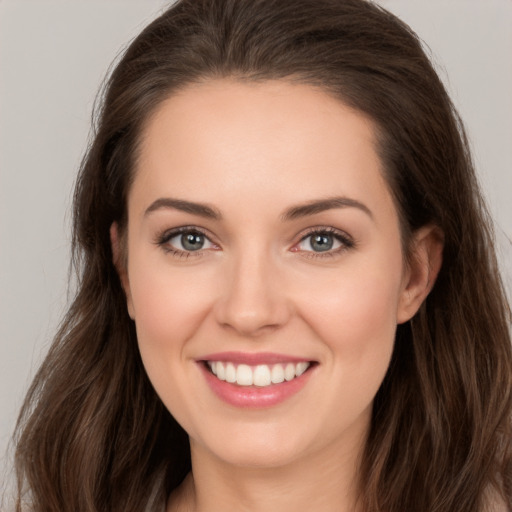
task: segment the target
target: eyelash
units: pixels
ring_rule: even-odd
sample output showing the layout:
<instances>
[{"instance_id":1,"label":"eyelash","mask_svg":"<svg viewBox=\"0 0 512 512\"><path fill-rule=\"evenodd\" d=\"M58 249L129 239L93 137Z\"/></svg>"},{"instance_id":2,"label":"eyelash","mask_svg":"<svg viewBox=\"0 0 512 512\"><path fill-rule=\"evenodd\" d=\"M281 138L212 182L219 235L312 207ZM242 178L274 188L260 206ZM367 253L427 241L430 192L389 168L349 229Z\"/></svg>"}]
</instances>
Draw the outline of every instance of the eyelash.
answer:
<instances>
[{"instance_id":1,"label":"eyelash","mask_svg":"<svg viewBox=\"0 0 512 512\"><path fill-rule=\"evenodd\" d=\"M159 246L167 253L177 258L186 259L192 257L200 257L204 255L204 250L201 249L197 251L186 251L175 248L168 243L173 238L182 234L198 234L204 236L212 244L210 238L204 230L196 226L184 226L167 230L156 236L155 244Z\"/></svg>"},{"instance_id":2,"label":"eyelash","mask_svg":"<svg viewBox=\"0 0 512 512\"><path fill-rule=\"evenodd\" d=\"M306 232L302 234L299 242L293 246L296 247L312 236L317 235L327 235L332 237L341 244L340 247L323 252L309 251L301 251L303 256L304 257L313 259L318 258L332 258L348 250L353 249L356 245L355 241L349 235L344 232L332 227L316 226L318 227L309 228ZM298 250L293 252L300 252Z\"/></svg>"},{"instance_id":3,"label":"eyelash","mask_svg":"<svg viewBox=\"0 0 512 512\"><path fill-rule=\"evenodd\" d=\"M316 258L331 258L355 247L355 241L345 233L332 227L323 227L319 226L308 229L305 233L301 234L300 240L291 248L292 252L301 252L304 257L313 259ZM206 249L200 249L196 251L186 251L169 246L169 241L180 234L198 234L203 236L211 243L215 245L204 230L196 226L184 226L164 231L156 236L155 244L159 246L167 253L175 257L186 259L192 257L199 257L204 256ZM335 249L330 249L323 252L299 250L295 248L314 235L326 235L332 237L342 245Z\"/></svg>"}]
</instances>

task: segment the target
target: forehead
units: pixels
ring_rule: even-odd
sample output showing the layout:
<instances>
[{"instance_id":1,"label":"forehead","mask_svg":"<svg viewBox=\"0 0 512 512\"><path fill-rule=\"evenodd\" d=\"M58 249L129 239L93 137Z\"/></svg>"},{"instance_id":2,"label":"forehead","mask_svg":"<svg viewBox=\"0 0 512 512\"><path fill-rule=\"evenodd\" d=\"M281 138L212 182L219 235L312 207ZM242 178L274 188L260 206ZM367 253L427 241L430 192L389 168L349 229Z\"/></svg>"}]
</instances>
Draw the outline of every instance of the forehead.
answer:
<instances>
[{"instance_id":1,"label":"forehead","mask_svg":"<svg viewBox=\"0 0 512 512\"><path fill-rule=\"evenodd\" d=\"M190 86L173 95L161 104L147 122L142 135L134 185L149 195L179 195L186 199L210 202L232 201L237 197L249 203L266 202L270 199L283 203L307 201L312 197L323 197L331 195L345 195L370 201L389 200L389 192L381 170L381 163L376 151L375 127L368 118L316 87L280 81L250 83L231 80L216 80Z\"/></svg>"}]
</instances>

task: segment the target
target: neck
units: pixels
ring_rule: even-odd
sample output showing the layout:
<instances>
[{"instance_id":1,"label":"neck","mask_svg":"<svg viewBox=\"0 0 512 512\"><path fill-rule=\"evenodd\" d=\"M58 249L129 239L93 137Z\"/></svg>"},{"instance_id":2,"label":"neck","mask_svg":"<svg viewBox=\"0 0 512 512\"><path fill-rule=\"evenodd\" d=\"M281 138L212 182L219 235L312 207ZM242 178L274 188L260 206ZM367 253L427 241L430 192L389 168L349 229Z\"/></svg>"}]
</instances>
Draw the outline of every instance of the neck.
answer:
<instances>
[{"instance_id":1,"label":"neck","mask_svg":"<svg viewBox=\"0 0 512 512\"><path fill-rule=\"evenodd\" d=\"M167 512L224 512L228 510L239 510L245 512L267 512L271 510L278 510L282 512L310 512L318 509L324 512L356 512L361 509L357 502L358 480L357 476L361 452L364 446L364 440L360 439L347 449L340 446L331 446L323 453L308 456L281 466L261 468L234 466L220 459L191 440L192 471L180 487L171 495Z\"/></svg>"}]
</instances>

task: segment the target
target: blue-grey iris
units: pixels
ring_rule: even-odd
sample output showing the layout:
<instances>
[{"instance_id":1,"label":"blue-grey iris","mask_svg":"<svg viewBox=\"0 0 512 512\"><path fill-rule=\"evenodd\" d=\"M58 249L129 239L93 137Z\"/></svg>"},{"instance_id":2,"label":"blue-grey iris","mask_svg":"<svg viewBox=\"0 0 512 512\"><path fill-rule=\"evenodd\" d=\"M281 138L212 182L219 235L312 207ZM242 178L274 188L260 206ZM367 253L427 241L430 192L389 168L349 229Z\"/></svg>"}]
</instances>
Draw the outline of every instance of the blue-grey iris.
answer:
<instances>
[{"instance_id":1,"label":"blue-grey iris","mask_svg":"<svg viewBox=\"0 0 512 512\"><path fill-rule=\"evenodd\" d=\"M181 243L184 249L188 251L196 251L201 249L204 245L205 241L205 237L200 233L186 233L181 236Z\"/></svg>"},{"instance_id":2,"label":"blue-grey iris","mask_svg":"<svg viewBox=\"0 0 512 512\"><path fill-rule=\"evenodd\" d=\"M310 244L312 249L317 252L323 252L332 249L334 242L333 236L325 234L316 234L311 237Z\"/></svg>"}]
</instances>

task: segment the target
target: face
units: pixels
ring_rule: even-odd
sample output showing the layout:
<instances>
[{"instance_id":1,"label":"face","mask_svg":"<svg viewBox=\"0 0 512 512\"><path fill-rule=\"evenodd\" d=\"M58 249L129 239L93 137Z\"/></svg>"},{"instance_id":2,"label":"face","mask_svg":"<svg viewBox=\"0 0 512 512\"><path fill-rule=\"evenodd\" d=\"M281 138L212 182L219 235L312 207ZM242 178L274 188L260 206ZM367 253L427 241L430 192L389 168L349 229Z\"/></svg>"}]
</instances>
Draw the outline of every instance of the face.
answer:
<instances>
[{"instance_id":1,"label":"face","mask_svg":"<svg viewBox=\"0 0 512 512\"><path fill-rule=\"evenodd\" d=\"M419 305L410 268L404 267L398 216L375 150L375 133L371 121L316 88L280 82L250 84L224 80L191 86L165 101L147 123L128 203L127 267L120 270L130 313L135 322L142 359L153 386L170 412L190 435L192 448L230 464L260 467L283 465L315 455L327 457L361 445L367 430L373 400L387 370L393 347L396 325L410 318ZM116 227L112 234L116 250Z\"/></svg>"}]
</instances>

